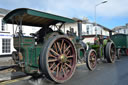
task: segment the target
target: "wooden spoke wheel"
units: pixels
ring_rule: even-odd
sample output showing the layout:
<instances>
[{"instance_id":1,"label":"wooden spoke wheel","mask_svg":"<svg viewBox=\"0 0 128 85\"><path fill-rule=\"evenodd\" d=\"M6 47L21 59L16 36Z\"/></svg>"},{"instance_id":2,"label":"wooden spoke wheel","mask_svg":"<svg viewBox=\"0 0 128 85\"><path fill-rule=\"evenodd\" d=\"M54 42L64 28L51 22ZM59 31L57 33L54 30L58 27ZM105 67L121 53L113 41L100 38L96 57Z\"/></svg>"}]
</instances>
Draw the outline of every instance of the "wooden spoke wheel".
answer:
<instances>
[{"instance_id":1,"label":"wooden spoke wheel","mask_svg":"<svg viewBox=\"0 0 128 85\"><path fill-rule=\"evenodd\" d=\"M116 58L116 50L115 46L113 42L108 42L106 46L106 50L104 51L106 51L105 55L106 53L106 58L109 64L110 63L114 63Z\"/></svg>"},{"instance_id":2,"label":"wooden spoke wheel","mask_svg":"<svg viewBox=\"0 0 128 85\"><path fill-rule=\"evenodd\" d=\"M96 68L97 60L96 53L94 49L92 49L87 52L86 63L88 64L86 64L89 70L91 70L91 71L95 69Z\"/></svg>"},{"instance_id":3,"label":"wooden spoke wheel","mask_svg":"<svg viewBox=\"0 0 128 85\"><path fill-rule=\"evenodd\" d=\"M40 66L41 70L45 75L47 78L57 83L62 83L70 79L74 73L75 71L77 59L77 56L75 47L71 40L67 37L63 35L58 35L60 36L55 36L51 38L44 44L42 52L40 58Z\"/></svg>"}]
</instances>

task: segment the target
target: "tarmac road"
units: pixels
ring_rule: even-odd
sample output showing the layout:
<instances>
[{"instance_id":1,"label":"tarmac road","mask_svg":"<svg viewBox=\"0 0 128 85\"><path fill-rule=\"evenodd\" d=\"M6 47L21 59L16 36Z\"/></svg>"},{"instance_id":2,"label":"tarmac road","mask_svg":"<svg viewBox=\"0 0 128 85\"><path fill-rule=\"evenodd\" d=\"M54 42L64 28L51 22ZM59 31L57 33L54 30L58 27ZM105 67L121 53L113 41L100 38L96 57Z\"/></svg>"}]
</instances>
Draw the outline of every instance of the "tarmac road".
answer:
<instances>
[{"instance_id":1,"label":"tarmac road","mask_svg":"<svg viewBox=\"0 0 128 85\"><path fill-rule=\"evenodd\" d=\"M70 80L62 84L56 84L59 85L128 85L128 56L125 56L121 57L121 59L116 61L115 64L106 63L102 63L98 64L97 69L93 71L89 71L86 66L87 65L84 65L78 66L74 75ZM40 79L36 80L28 78L29 79L25 78L27 79L24 78L20 78L22 79L13 80L8 82L1 83L0 85L57 85L53 83L44 78L45 79Z\"/></svg>"}]
</instances>

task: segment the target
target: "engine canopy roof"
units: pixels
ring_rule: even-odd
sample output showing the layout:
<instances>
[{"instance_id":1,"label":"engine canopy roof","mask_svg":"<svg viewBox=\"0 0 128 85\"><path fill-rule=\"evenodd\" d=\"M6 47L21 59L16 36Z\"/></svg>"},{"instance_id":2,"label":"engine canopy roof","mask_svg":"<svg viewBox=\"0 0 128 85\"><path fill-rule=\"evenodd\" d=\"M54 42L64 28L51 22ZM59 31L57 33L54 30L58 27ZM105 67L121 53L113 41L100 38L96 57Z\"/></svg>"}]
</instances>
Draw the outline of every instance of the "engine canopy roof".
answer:
<instances>
[{"instance_id":1,"label":"engine canopy roof","mask_svg":"<svg viewBox=\"0 0 128 85\"><path fill-rule=\"evenodd\" d=\"M65 22L69 23L73 23L75 22L74 20L69 18L56 15L48 13L35 10L26 8L18 8L20 9L16 9L10 12L3 18L3 22L5 23L12 24L17 24L18 21L22 20L22 25L32 26L36 26L40 27L44 26L53 25L60 22L65 23Z\"/></svg>"}]
</instances>

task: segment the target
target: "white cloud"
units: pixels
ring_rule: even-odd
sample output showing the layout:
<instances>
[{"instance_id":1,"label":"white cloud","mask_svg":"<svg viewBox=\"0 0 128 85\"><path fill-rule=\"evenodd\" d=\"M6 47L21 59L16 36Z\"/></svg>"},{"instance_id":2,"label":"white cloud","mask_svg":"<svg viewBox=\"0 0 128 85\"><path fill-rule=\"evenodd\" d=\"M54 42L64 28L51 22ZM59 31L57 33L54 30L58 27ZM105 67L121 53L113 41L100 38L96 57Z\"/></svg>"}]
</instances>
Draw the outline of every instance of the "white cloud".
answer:
<instances>
[{"instance_id":1,"label":"white cloud","mask_svg":"<svg viewBox=\"0 0 128 85\"><path fill-rule=\"evenodd\" d=\"M108 3L105 4L98 7L98 14L101 16L116 17L127 17L128 15L127 16L128 12L128 8L127 3L128 5L128 0L109 0Z\"/></svg>"},{"instance_id":2,"label":"white cloud","mask_svg":"<svg viewBox=\"0 0 128 85\"><path fill-rule=\"evenodd\" d=\"M69 0L71 1L67 0L48 0L46 7L47 12L48 11L51 11L56 13L60 13L59 14L68 16L77 14L80 15L80 16L86 14L84 15L89 15L93 16L94 14L94 6L99 3L103 1L104 0ZM97 13L99 16L103 16L114 17L128 16L127 14L128 12L128 8L127 3L128 5L128 0L108 0L108 2L104 4L102 4L98 6L97 7Z\"/></svg>"},{"instance_id":3,"label":"white cloud","mask_svg":"<svg viewBox=\"0 0 128 85\"><path fill-rule=\"evenodd\" d=\"M39 1L35 0L10 0L12 1L8 0L3 0L1 1L0 2L0 6L2 6L6 8L12 9L22 7L32 8L53 13L60 15L71 17L75 17L88 16L94 16L94 6L99 3L105 0L37 0ZM108 0L108 2L104 4L98 6L97 9L97 14L98 16L113 17L127 17L128 12L128 8L127 3L128 5L128 0Z\"/></svg>"}]
</instances>

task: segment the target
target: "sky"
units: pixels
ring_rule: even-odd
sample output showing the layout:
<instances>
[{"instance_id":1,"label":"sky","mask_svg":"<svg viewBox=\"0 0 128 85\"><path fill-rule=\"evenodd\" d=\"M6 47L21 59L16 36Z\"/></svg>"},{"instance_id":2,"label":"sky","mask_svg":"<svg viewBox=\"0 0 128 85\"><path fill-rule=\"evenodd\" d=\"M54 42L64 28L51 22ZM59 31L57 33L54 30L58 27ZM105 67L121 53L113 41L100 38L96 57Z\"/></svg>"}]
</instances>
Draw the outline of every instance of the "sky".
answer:
<instances>
[{"instance_id":1,"label":"sky","mask_svg":"<svg viewBox=\"0 0 128 85\"><path fill-rule=\"evenodd\" d=\"M39 10L41 11L50 13L67 17L72 18L74 17L82 19L85 17L87 17L91 23L95 21L94 14L95 16L95 5L96 7L96 22L102 25L111 29L117 26L121 26L126 24L127 22L128 24L128 0L106 0L109 2L102 4L101 4L97 6L96 5L104 1L105 0L0 0L0 8L2 8L12 10L18 8L29 8Z\"/></svg>"}]
</instances>

